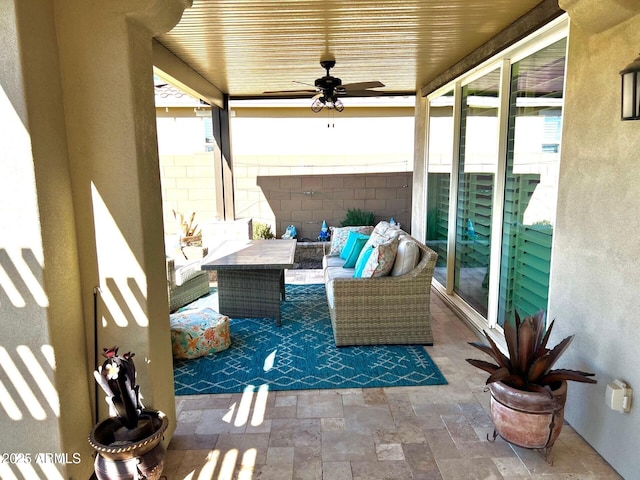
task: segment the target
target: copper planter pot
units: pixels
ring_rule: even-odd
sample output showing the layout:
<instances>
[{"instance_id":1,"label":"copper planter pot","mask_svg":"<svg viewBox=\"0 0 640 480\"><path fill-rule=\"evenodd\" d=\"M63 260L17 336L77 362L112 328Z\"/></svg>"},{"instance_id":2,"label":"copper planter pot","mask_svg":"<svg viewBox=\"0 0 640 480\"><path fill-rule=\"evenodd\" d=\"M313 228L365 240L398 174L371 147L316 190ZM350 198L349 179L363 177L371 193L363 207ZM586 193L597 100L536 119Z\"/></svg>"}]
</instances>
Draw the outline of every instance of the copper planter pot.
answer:
<instances>
[{"instance_id":1,"label":"copper planter pot","mask_svg":"<svg viewBox=\"0 0 640 480\"><path fill-rule=\"evenodd\" d=\"M498 435L511 444L525 448L543 450L547 457L562 428L564 416L564 409L567 393L567 384L565 380L552 392L552 398L543 393L522 391L510 387L501 382L495 382L488 385L491 393L491 414L495 429L494 438Z\"/></svg>"}]
</instances>

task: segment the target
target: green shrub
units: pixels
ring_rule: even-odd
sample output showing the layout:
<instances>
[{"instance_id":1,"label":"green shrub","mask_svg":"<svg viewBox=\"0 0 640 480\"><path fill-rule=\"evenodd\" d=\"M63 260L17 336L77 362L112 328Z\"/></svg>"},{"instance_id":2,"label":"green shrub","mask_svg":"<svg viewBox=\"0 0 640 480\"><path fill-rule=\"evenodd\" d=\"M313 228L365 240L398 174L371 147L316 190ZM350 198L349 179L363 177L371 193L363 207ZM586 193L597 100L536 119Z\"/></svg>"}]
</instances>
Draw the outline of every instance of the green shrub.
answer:
<instances>
[{"instance_id":1,"label":"green shrub","mask_svg":"<svg viewBox=\"0 0 640 480\"><path fill-rule=\"evenodd\" d=\"M264 223L258 222L253 222L253 239L273 239L274 235L271 230L270 226Z\"/></svg>"},{"instance_id":2,"label":"green shrub","mask_svg":"<svg viewBox=\"0 0 640 480\"><path fill-rule=\"evenodd\" d=\"M341 227L352 226L375 226L375 217L373 212L366 212L359 209L348 209L346 215L345 219L341 223Z\"/></svg>"}]
</instances>

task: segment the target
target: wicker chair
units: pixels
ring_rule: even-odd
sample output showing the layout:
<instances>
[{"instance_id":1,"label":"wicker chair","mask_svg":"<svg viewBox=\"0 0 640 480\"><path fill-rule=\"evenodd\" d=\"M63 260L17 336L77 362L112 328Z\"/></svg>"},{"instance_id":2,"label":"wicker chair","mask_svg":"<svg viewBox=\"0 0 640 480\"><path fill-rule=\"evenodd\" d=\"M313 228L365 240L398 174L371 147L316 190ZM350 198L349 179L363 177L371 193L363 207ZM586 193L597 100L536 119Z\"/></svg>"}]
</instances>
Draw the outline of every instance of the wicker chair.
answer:
<instances>
[{"instance_id":1,"label":"wicker chair","mask_svg":"<svg viewBox=\"0 0 640 480\"><path fill-rule=\"evenodd\" d=\"M430 320L430 298L431 284L437 257L436 253L414 238L420 250L420 259L416 267L404 275L373 278L329 278L325 273L328 295L332 296L329 305L330 314L336 346L392 344L414 344L433 345L433 339Z\"/></svg>"},{"instance_id":2,"label":"wicker chair","mask_svg":"<svg viewBox=\"0 0 640 480\"><path fill-rule=\"evenodd\" d=\"M188 263L176 266L176 261L172 258L167 258L166 263L167 276L169 300L169 311L172 312L185 305L209 293L209 277L207 271L200 271L198 261L192 252L189 256ZM207 253L207 248L199 248L198 258L203 258Z\"/></svg>"}]
</instances>

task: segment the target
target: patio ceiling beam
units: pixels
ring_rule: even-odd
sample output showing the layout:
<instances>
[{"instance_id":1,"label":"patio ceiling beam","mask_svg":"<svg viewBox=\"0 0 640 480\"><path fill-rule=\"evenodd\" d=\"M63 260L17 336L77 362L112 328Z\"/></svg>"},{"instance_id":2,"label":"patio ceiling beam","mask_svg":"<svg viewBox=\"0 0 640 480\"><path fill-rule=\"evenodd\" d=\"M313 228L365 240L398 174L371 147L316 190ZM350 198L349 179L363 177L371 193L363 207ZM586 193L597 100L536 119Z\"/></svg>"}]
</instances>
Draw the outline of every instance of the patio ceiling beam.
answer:
<instances>
[{"instance_id":1,"label":"patio ceiling beam","mask_svg":"<svg viewBox=\"0 0 640 480\"><path fill-rule=\"evenodd\" d=\"M225 108L224 96L223 92L214 85L209 82L182 60L167 49L155 39L152 46L154 73L168 82L192 96L203 100L211 105L215 105L221 108Z\"/></svg>"}]
</instances>

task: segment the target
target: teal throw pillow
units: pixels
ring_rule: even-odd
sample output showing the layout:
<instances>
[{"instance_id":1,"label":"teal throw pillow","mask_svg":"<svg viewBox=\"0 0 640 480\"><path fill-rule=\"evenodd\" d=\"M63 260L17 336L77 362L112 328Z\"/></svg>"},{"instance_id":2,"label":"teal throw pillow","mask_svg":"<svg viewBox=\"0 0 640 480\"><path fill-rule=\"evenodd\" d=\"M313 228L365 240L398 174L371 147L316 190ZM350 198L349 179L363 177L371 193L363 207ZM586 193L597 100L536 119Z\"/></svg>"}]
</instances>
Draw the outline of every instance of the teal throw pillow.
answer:
<instances>
[{"instance_id":1,"label":"teal throw pillow","mask_svg":"<svg viewBox=\"0 0 640 480\"><path fill-rule=\"evenodd\" d=\"M349 250L352 249L352 248L355 241L355 235L354 237L355 232L349 232L344 244L341 250L340 249L339 257L346 260Z\"/></svg>"},{"instance_id":2,"label":"teal throw pillow","mask_svg":"<svg viewBox=\"0 0 640 480\"><path fill-rule=\"evenodd\" d=\"M368 262L372 254L373 250L373 246L369 246L362 250L358 259L355 266L354 278L362 278L362 274L364 269Z\"/></svg>"},{"instance_id":3,"label":"teal throw pillow","mask_svg":"<svg viewBox=\"0 0 640 480\"><path fill-rule=\"evenodd\" d=\"M340 252L339 257L345 260L347 259L354 246L357 236L361 234L355 231L350 231L345 242L344 246Z\"/></svg>"},{"instance_id":4,"label":"teal throw pillow","mask_svg":"<svg viewBox=\"0 0 640 480\"><path fill-rule=\"evenodd\" d=\"M362 250L369 238L369 236L361 234L356 234L351 250L348 255L343 266L345 268L354 268Z\"/></svg>"}]
</instances>

